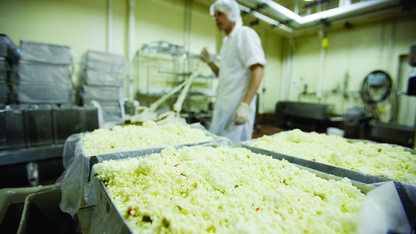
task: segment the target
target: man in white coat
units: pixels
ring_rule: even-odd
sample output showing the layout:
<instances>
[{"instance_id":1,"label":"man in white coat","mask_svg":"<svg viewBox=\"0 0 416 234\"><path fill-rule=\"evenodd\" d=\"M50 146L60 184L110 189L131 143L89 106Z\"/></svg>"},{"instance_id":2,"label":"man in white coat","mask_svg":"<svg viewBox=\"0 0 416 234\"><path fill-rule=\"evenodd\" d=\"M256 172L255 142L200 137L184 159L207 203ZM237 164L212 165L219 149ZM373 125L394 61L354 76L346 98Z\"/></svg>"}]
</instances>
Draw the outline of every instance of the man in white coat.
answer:
<instances>
[{"instance_id":1,"label":"man in white coat","mask_svg":"<svg viewBox=\"0 0 416 234\"><path fill-rule=\"evenodd\" d=\"M215 134L229 138L234 143L251 139L252 135L255 116L256 104L256 93L262 78L266 62L264 52L261 45L261 40L255 31L249 27L243 26L238 5L235 0L218 0L210 6L210 13L214 18L218 29L225 32L226 36L223 40L223 44L220 53L221 59L220 68L211 60L208 51L204 48L200 55L201 60L208 64L212 70L219 79L217 94L217 100L214 111L210 131Z\"/></svg>"}]
</instances>

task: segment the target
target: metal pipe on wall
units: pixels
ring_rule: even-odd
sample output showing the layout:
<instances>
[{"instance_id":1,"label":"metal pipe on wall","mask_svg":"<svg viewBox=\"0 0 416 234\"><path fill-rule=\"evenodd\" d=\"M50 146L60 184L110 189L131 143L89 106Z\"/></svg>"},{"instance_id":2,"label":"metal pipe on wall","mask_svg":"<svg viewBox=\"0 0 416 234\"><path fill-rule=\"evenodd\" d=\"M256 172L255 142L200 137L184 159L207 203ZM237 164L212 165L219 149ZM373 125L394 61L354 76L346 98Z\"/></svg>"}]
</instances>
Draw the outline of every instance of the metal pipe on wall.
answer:
<instances>
[{"instance_id":1,"label":"metal pipe on wall","mask_svg":"<svg viewBox=\"0 0 416 234\"><path fill-rule=\"evenodd\" d=\"M295 0L294 11L294 13L298 14L299 12L299 5L298 0Z\"/></svg>"},{"instance_id":2,"label":"metal pipe on wall","mask_svg":"<svg viewBox=\"0 0 416 234\"><path fill-rule=\"evenodd\" d=\"M129 100L133 100L134 98L134 89L133 82L134 84L133 77L133 68L134 66L133 62L134 56L134 43L135 23L135 11L134 13L135 8L135 4L136 0L128 0L129 6L129 18L128 39L128 51L129 71Z\"/></svg>"},{"instance_id":3,"label":"metal pipe on wall","mask_svg":"<svg viewBox=\"0 0 416 234\"><path fill-rule=\"evenodd\" d=\"M391 75L391 59L393 55L394 36L395 32L395 21L393 18L392 22L389 42L389 49L387 59L387 65L386 69Z\"/></svg>"},{"instance_id":4,"label":"metal pipe on wall","mask_svg":"<svg viewBox=\"0 0 416 234\"><path fill-rule=\"evenodd\" d=\"M320 68L318 84L317 94L317 98L318 100L322 98L322 94L324 78L325 63L326 59L326 48L322 47L321 49L320 58Z\"/></svg>"},{"instance_id":5,"label":"metal pipe on wall","mask_svg":"<svg viewBox=\"0 0 416 234\"><path fill-rule=\"evenodd\" d=\"M185 4L185 23L184 42L184 47L186 51L190 51L191 42L192 30L192 14L193 0L187 0Z\"/></svg>"},{"instance_id":6,"label":"metal pipe on wall","mask_svg":"<svg viewBox=\"0 0 416 234\"><path fill-rule=\"evenodd\" d=\"M320 67L318 84L317 93L317 99L319 100L322 98L323 86L325 76L324 75L325 72L326 56L328 44L328 38L327 32L328 34L328 29L329 25L328 24L324 24L324 29L320 32L322 32L322 40L320 58Z\"/></svg>"},{"instance_id":7,"label":"metal pipe on wall","mask_svg":"<svg viewBox=\"0 0 416 234\"><path fill-rule=\"evenodd\" d=\"M192 15L193 1L195 0L186 0L185 7L185 12L184 39L184 48L186 52L190 52L191 47L192 33ZM184 72L188 72L191 68L190 67L190 61L191 60L187 59L187 63L185 65Z\"/></svg>"},{"instance_id":8,"label":"metal pipe on wall","mask_svg":"<svg viewBox=\"0 0 416 234\"><path fill-rule=\"evenodd\" d=\"M289 39L292 50L291 63L292 63L291 68L292 68L291 73L291 82L296 81L295 79L296 63L296 45L293 39L293 37L289 37L291 38ZM298 91L297 86L292 87L293 92L291 92L291 100L294 101L298 101ZM297 85L297 82L296 83Z\"/></svg>"},{"instance_id":9,"label":"metal pipe on wall","mask_svg":"<svg viewBox=\"0 0 416 234\"><path fill-rule=\"evenodd\" d=\"M112 25L113 18L112 15L112 0L108 0L108 17L107 34L108 32L107 39L107 52L112 53L112 48L113 40L112 33L113 35L112 28L113 28Z\"/></svg>"},{"instance_id":10,"label":"metal pipe on wall","mask_svg":"<svg viewBox=\"0 0 416 234\"><path fill-rule=\"evenodd\" d=\"M292 61L291 56L292 58L292 52L290 44L290 38L288 38L287 40L288 46L287 44L288 49L287 58L287 68L285 69L286 71L286 78L285 85L286 83L285 92L285 100L290 100L289 97L291 86L292 68Z\"/></svg>"},{"instance_id":11,"label":"metal pipe on wall","mask_svg":"<svg viewBox=\"0 0 416 234\"><path fill-rule=\"evenodd\" d=\"M284 40L283 43L283 58L282 67L281 84L281 90L280 101L286 101L285 98L285 79L286 68L287 58L287 51L288 49L286 45L286 40Z\"/></svg>"},{"instance_id":12,"label":"metal pipe on wall","mask_svg":"<svg viewBox=\"0 0 416 234\"><path fill-rule=\"evenodd\" d=\"M378 67L381 71L382 67L382 60L384 41L384 32L385 26L385 22L383 19L382 24L380 37L378 56Z\"/></svg>"}]
</instances>

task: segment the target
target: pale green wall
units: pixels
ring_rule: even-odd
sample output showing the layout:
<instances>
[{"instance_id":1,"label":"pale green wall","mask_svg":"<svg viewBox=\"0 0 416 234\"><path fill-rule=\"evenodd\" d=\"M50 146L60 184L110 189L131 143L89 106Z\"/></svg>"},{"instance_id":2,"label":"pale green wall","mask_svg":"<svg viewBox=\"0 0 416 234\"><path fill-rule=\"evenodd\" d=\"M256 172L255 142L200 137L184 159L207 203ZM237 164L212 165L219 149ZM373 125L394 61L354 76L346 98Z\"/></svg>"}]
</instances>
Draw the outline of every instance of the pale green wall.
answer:
<instances>
[{"instance_id":1,"label":"pale green wall","mask_svg":"<svg viewBox=\"0 0 416 234\"><path fill-rule=\"evenodd\" d=\"M88 50L107 51L108 37L107 39L108 11L107 0L12 0L0 0L0 33L6 34L18 45L21 39L26 40L68 46L72 49L75 55L76 71L73 77L74 84L79 83L77 74L79 59ZM133 47L136 52L145 43L163 40L182 45L184 41L185 15L185 0L137 0L135 8L135 38ZM279 92L281 61L281 45L282 37L263 25L258 25L253 27L260 35L268 64L265 69L265 74L261 86L265 88L265 92L261 94L259 113L273 112L275 104L278 100ZM192 11L191 45L190 49L192 53L198 54L203 47L207 47L210 53L218 53L225 33L217 31L213 18L209 14L209 7L195 2ZM128 55L128 1L120 0L112 0L113 25L112 42L112 53ZM201 79L195 79L195 88L216 88L216 81L205 81ZM138 88L139 83L143 86L145 77L142 73L140 83L135 79L134 88ZM199 72L210 72L207 66L201 62ZM203 109L208 105L196 99L196 105ZM165 79L164 75L154 74L151 79ZM123 91L123 96L128 97L128 85Z\"/></svg>"},{"instance_id":2,"label":"pale green wall","mask_svg":"<svg viewBox=\"0 0 416 234\"><path fill-rule=\"evenodd\" d=\"M45 0L15 0L11 1L5 0L0 0L0 32L7 34L17 45L21 39L68 46L79 56L88 49L97 50L106 50L106 2L101 0L75 0L71 1L67 0L63 1Z\"/></svg>"},{"instance_id":3,"label":"pale green wall","mask_svg":"<svg viewBox=\"0 0 416 234\"><path fill-rule=\"evenodd\" d=\"M324 74L325 79L323 85L323 90L325 94L321 100L318 100L315 95L300 96L300 101L305 102L320 102L334 104L337 112L342 113L348 108L352 106L361 106L362 104L358 97L358 93L354 93L347 98L343 98L339 93L335 94L329 92L338 87L342 90L347 73L349 76L348 91L353 92L358 92L363 79L367 75L374 70L379 69L387 71L390 75L396 84L398 77L399 56L408 54L409 46L416 43L416 18L411 16L356 26L354 28L329 31L328 35L329 41L329 45L327 52ZM296 69L293 84L297 82L298 88L297 92L303 92L304 83L308 85L308 92L316 92L318 88L321 44L321 40L318 34L304 37L295 38L296 47L297 51L296 56ZM408 120L402 120L400 124L413 123L414 119L414 114L403 117ZM390 109L390 105L385 105L386 112L382 118L387 121L391 116ZM392 25L394 25L391 56L389 56L389 46L392 30ZM405 108L415 108L410 106Z\"/></svg>"},{"instance_id":4,"label":"pale green wall","mask_svg":"<svg viewBox=\"0 0 416 234\"><path fill-rule=\"evenodd\" d=\"M107 51L107 0L12 0L0 0L0 32L7 34L17 45L21 39L70 46L76 55L76 62L88 50ZM394 41L390 66L387 66L389 49L389 44L392 20L356 26L352 29L330 30L323 91L329 91L338 87L342 88L347 72L350 78L348 88L351 92L358 91L362 80L369 72L380 67L390 72L393 78L397 79L399 55L407 54L409 45L416 43L415 17L397 18L394 24ZM138 49L145 43L162 40L180 44L184 43L185 0L137 0L135 10L135 35L134 50ZM266 91L260 95L260 113L272 113L281 95L282 53L287 46L282 36L263 24L254 26L261 39L268 63L265 69L265 74L259 92ZM290 100L297 100L299 92L303 90L304 84L308 84L308 92L316 92L319 75L320 38L316 35L295 38L296 50L296 67L291 86ZM192 16L192 29L191 52L197 54L205 46L212 53L218 53L224 36L215 27L214 21L208 13L208 7L194 2ZM128 1L113 0L113 42L112 47L113 53L127 55L128 29ZM329 94L319 101L313 96L299 96L302 101L335 103L336 110L341 113L351 106L361 104L355 93L346 100L337 94ZM381 57L379 50L381 35L383 39ZM245 15L244 21L247 26L251 19ZM202 63L200 71L208 71ZM210 82L207 86L215 86L215 82ZM127 96L128 86L122 95ZM74 83L78 79L74 75Z\"/></svg>"}]
</instances>

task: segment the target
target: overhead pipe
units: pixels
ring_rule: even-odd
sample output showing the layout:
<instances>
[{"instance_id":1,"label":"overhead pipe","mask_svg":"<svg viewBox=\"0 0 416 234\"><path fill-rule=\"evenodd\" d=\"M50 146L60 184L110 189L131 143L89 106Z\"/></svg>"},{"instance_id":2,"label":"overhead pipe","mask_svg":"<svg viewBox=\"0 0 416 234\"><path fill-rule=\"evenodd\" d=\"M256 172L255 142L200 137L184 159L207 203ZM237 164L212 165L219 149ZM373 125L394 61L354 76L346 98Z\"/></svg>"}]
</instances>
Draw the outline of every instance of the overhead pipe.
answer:
<instances>
[{"instance_id":1,"label":"overhead pipe","mask_svg":"<svg viewBox=\"0 0 416 234\"><path fill-rule=\"evenodd\" d=\"M362 15L353 16L345 18L341 20L339 20L331 21L331 28L336 29L342 28L346 27L346 22L376 22L383 21L387 15L389 18L398 17L402 16L403 11L401 6L397 6L390 8L386 9L372 12ZM314 33L321 29L321 25L315 25L313 26L301 28L294 30L294 31L292 35L295 37L302 35Z\"/></svg>"},{"instance_id":2,"label":"overhead pipe","mask_svg":"<svg viewBox=\"0 0 416 234\"><path fill-rule=\"evenodd\" d=\"M265 22L270 24L271 26L276 27L280 29L289 33L291 33L294 31L291 28L275 20L257 12L252 10L251 9L240 4L238 4L241 11L245 12L247 14L251 14L257 18Z\"/></svg>"},{"instance_id":3,"label":"overhead pipe","mask_svg":"<svg viewBox=\"0 0 416 234\"><path fill-rule=\"evenodd\" d=\"M326 19L330 21L335 20L342 18L348 17L355 14L362 14L373 11L393 6L400 4L400 0L372 0L370 1L364 1L348 5L338 8L331 9L329 10L303 17L302 16L298 23L301 25L309 24L310 23L317 22L321 19Z\"/></svg>"},{"instance_id":4,"label":"overhead pipe","mask_svg":"<svg viewBox=\"0 0 416 234\"><path fill-rule=\"evenodd\" d=\"M381 9L390 7L395 6L400 4L400 0L374 0L364 1L352 4L346 4L342 7L332 9L309 15L303 17L298 15L292 11L275 2L271 0L243 0L255 5L259 5L266 6L260 9L266 12L275 17L279 20L287 22L293 27L297 28L299 27L306 26L309 24L318 22L322 19L335 20L342 18L348 17L355 14L362 14Z\"/></svg>"},{"instance_id":5,"label":"overhead pipe","mask_svg":"<svg viewBox=\"0 0 416 234\"><path fill-rule=\"evenodd\" d=\"M133 65L134 53L134 44L135 24L135 11L134 13L136 0L128 0L129 4L129 18L128 39L128 50L129 70L129 100L133 100L134 98L134 90L133 71L134 63Z\"/></svg>"}]
</instances>

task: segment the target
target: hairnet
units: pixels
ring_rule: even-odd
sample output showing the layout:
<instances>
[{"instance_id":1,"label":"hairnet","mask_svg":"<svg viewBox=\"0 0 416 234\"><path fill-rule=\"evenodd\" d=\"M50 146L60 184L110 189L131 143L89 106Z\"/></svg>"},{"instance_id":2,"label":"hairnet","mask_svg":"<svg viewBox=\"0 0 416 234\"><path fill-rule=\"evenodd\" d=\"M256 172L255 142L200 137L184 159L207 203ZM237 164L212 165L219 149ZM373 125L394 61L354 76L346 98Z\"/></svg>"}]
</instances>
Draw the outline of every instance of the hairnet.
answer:
<instances>
[{"instance_id":1,"label":"hairnet","mask_svg":"<svg viewBox=\"0 0 416 234\"><path fill-rule=\"evenodd\" d=\"M235 0L216 0L210 7L210 16L214 16L215 11L218 10L223 13L227 14L229 20L233 21L237 24L242 25L242 19L240 14L240 10L238 4Z\"/></svg>"}]
</instances>

